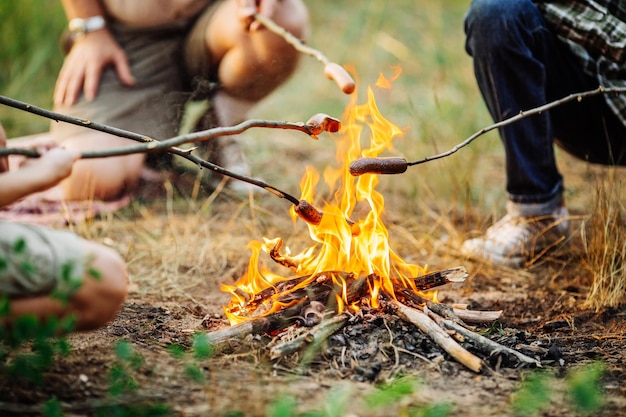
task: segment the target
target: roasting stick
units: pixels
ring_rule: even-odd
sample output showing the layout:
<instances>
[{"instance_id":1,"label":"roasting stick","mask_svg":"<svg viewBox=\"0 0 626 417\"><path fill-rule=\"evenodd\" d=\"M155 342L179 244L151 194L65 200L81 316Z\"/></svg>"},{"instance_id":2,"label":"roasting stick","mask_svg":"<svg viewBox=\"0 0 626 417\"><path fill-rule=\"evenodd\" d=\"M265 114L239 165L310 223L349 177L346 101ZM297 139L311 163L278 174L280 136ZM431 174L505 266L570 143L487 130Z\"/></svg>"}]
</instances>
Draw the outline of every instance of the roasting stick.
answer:
<instances>
[{"instance_id":1,"label":"roasting stick","mask_svg":"<svg viewBox=\"0 0 626 417\"><path fill-rule=\"evenodd\" d=\"M355 82L346 70L338 64L331 61L320 51L306 45L299 39L267 17L256 13L252 17L272 32L282 37L285 41L291 45L299 52L312 56L324 64L324 72L326 77L334 81L345 94L350 94L354 92L355 88Z\"/></svg>"},{"instance_id":2,"label":"roasting stick","mask_svg":"<svg viewBox=\"0 0 626 417\"><path fill-rule=\"evenodd\" d=\"M401 157L392 157L382 158L370 157L357 159L350 164L349 169L352 176L359 176L365 174L376 174L383 175L404 173L408 167L443 158L452 155L462 148L468 145L480 136L488 132L508 125L527 117L539 114L550 109L571 101L580 101L587 97L599 94L618 93L626 93L626 87L605 88L601 86L599 88L584 92L571 94L565 97L535 108L526 111L522 111L516 115L486 127L475 133L451 149L445 152L419 160L410 162Z\"/></svg>"},{"instance_id":3,"label":"roasting stick","mask_svg":"<svg viewBox=\"0 0 626 417\"><path fill-rule=\"evenodd\" d=\"M228 177L251 184L264 189L276 196L287 200L295 205L295 211L302 219L308 223L316 225L320 223L322 213L305 200L301 200L263 181L233 172L213 163L200 158L192 154L193 148L185 150L175 147L182 144L215 138L221 136L238 134L253 127L259 127L298 130L308 134L314 138L323 132L337 132L340 128L340 121L325 114L317 114L311 117L307 123L296 123L258 120L252 119L231 127L220 127L178 136L162 141L158 141L148 136L125 130L66 115L48 110L23 102L0 95L0 104L20 109L53 120L72 124L140 142L139 145L110 149L103 151L86 151L81 154L81 159L99 158L151 152L162 150L185 158L198 165ZM0 157L15 154L30 157L40 157L39 153L33 149L1 148Z\"/></svg>"}]
</instances>

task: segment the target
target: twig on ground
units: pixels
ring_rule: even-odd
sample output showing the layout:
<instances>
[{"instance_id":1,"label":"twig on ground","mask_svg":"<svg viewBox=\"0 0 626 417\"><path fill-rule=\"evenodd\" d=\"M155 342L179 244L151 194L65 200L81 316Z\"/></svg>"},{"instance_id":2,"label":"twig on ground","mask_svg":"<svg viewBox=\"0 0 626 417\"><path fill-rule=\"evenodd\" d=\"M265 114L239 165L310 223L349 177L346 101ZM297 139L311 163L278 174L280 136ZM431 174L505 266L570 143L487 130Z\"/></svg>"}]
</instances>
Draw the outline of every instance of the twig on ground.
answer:
<instances>
[{"instance_id":1,"label":"twig on ground","mask_svg":"<svg viewBox=\"0 0 626 417\"><path fill-rule=\"evenodd\" d=\"M452 357L472 371L479 372L483 369L483 362L481 359L465 349L459 344L427 315L423 312L417 309L409 307L394 299L389 298L388 302L395 310L398 315L403 319L413 324L426 334Z\"/></svg>"},{"instance_id":2,"label":"twig on ground","mask_svg":"<svg viewBox=\"0 0 626 417\"><path fill-rule=\"evenodd\" d=\"M488 355L492 355L500 352L504 352L517 358L521 365L533 365L537 367L541 367L541 363L540 361L523 354L513 349L507 347L479 334L466 329L462 326L448 319L441 319L442 327L452 330L467 339L472 340L478 350Z\"/></svg>"}]
</instances>

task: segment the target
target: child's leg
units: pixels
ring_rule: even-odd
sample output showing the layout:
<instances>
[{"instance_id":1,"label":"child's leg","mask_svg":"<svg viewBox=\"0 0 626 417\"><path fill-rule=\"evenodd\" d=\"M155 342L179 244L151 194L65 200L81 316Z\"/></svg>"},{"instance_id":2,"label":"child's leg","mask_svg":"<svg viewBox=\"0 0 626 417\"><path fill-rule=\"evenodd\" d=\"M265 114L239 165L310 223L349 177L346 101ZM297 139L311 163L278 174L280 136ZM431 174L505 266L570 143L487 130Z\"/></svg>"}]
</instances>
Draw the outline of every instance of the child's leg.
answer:
<instances>
[{"instance_id":1,"label":"child's leg","mask_svg":"<svg viewBox=\"0 0 626 417\"><path fill-rule=\"evenodd\" d=\"M64 317L74 313L77 319L76 330L89 330L103 326L115 317L126 296L127 290L127 273L125 264L120 255L110 248L81 238L69 232L53 230L27 225L0 222L2 237L0 241L0 256L7 262L7 266L0 274L0 293L8 294L10 298L10 312L4 323L10 323L18 317L24 315L33 315L41 319L48 317ZM69 301L65 303L55 296L54 292L69 294ZM78 290L72 291L72 285L67 283L67 278L80 284ZM63 270L72 272L63 274Z\"/></svg>"}]
</instances>

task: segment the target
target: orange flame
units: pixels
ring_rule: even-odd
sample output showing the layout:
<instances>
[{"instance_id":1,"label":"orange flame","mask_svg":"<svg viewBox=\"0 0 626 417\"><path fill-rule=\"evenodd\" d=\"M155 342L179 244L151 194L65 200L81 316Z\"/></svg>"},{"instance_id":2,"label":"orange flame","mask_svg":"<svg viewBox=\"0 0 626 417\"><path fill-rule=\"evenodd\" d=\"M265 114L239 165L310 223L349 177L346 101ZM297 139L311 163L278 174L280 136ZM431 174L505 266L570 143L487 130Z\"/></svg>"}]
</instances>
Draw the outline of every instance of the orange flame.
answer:
<instances>
[{"instance_id":1,"label":"orange flame","mask_svg":"<svg viewBox=\"0 0 626 417\"><path fill-rule=\"evenodd\" d=\"M355 105L356 97L344 114L340 136L335 142L337 146L336 159L339 166L325 168L323 179L331 191L328 198L324 203L322 220L318 226L308 224L310 236L315 243L298 254L288 256L297 266L294 271L298 277L310 277L297 284L301 288L311 283L318 274L339 271L354 277L373 276L377 277L370 285L371 307L378 307L377 296L381 291L394 296L394 288L392 279L417 292L412 279L424 273L426 268L404 262L390 246L388 232L382 220L384 209L384 198L375 188L378 183L378 176L367 174L354 178L349 171L349 163L361 157L375 157L386 151L393 150L392 141L402 135L402 130L384 118L377 107L372 90L368 88L368 99L365 104ZM278 238L250 242L249 246L252 252L247 273L232 286L222 286L224 290L234 295L225 312L231 323L238 323L249 318L246 306L250 299L262 291L273 288L280 282L289 280L262 267L259 262L260 252L269 252L282 241ZM301 198L312 202L321 198L314 191L320 180L320 174L309 166L301 182ZM347 305L346 284L338 274L332 274L335 283L344 287L343 295L337 297L337 308L341 311L345 308L359 308ZM270 297L260 309L262 316L281 308ZM369 128L369 146L362 149L360 141L365 129ZM356 220L351 218L358 206L358 214L367 213ZM297 217L293 206L290 212L295 221ZM255 308L255 317L259 310Z\"/></svg>"}]
</instances>

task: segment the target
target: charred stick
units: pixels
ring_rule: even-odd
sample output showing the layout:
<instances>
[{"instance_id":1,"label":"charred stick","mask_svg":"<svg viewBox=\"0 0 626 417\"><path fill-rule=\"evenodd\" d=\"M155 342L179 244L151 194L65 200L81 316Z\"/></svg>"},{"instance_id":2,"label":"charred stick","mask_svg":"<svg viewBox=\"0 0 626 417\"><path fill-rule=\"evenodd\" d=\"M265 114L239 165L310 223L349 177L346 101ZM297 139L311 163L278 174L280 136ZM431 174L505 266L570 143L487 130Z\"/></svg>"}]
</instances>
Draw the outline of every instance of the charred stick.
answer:
<instances>
[{"instance_id":1,"label":"charred stick","mask_svg":"<svg viewBox=\"0 0 626 417\"><path fill-rule=\"evenodd\" d=\"M479 324L484 323L492 323L499 319L502 314L502 310L494 311L483 311L462 309L452 308L455 315L464 322L467 323Z\"/></svg>"},{"instance_id":2,"label":"charred stick","mask_svg":"<svg viewBox=\"0 0 626 417\"><path fill-rule=\"evenodd\" d=\"M207 340L217 351L222 351L231 341L240 340L251 334L261 334L277 330L285 327L290 324L294 323L301 312L301 305L295 305L284 309L279 312L263 317L245 321L241 323L228 327L223 328L206 334Z\"/></svg>"},{"instance_id":3,"label":"charred stick","mask_svg":"<svg viewBox=\"0 0 626 417\"><path fill-rule=\"evenodd\" d=\"M252 296L243 308L235 307L231 312L240 314L248 317L262 313L263 305L271 304L277 302L284 304L288 304L295 301L302 303L305 299L309 302L316 301L323 303L327 307L335 302L335 296L343 293L344 288L334 282L338 280L346 283L346 303L353 303L363 296L367 288L366 283L369 276L357 279L351 274L330 271L316 274L312 276L304 276L281 282L274 287L267 288Z\"/></svg>"},{"instance_id":4,"label":"charred stick","mask_svg":"<svg viewBox=\"0 0 626 417\"><path fill-rule=\"evenodd\" d=\"M413 279L417 290L424 291L451 283L457 283L462 282L467 278L468 274L464 266L449 268L444 270L432 272L425 275Z\"/></svg>"},{"instance_id":5,"label":"charred stick","mask_svg":"<svg viewBox=\"0 0 626 417\"><path fill-rule=\"evenodd\" d=\"M409 307L401 303L394 299L389 299L388 302L394 309L401 318L413 324L426 334L452 357L472 371L479 372L483 369L483 361L464 348L453 339L425 313L417 309Z\"/></svg>"},{"instance_id":6,"label":"charred stick","mask_svg":"<svg viewBox=\"0 0 626 417\"><path fill-rule=\"evenodd\" d=\"M441 320L442 327L449 329L472 341L478 350L488 355L491 355L503 352L515 357L523 365L533 365L537 367L541 367L541 362L537 360L505 346L477 333L473 332L450 320L446 319Z\"/></svg>"},{"instance_id":7,"label":"charred stick","mask_svg":"<svg viewBox=\"0 0 626 417\"><path fill-rule=\"evenodd\" d=\"M336 63L332 62L320 51L306 45L299 39L269 18L259 14L253 14L254 19L260 23L272 32L281 37L297 51L311 56L315 58L319 61L324 64L324 72L326 77L334 81L345 94L350 94L354 92L355 88L355 82L346 70L341 66Z\"/></svg>"},{"instance_id":8,"label":"charred stick","mask_svg":"<svg viewBox=\"0 0 626 417\"><path fill-rule=\"evenodd\" d=\"M313 348L317 347L329 337L344 326L349 317L347 314L340 314L324 320L304 333L291 340L270 346L270 359L276 359L290 354L307 347Z\"/></svg>"},{"instance_id":9,"label":"charred stick","mask_svg":"<svg viewBox=\"0 0 626 417\"><path fill-rule=\"evenodd\" d=\"M349 167L350 175L357 176L365 174L376 174L380 175L395 174L400 174L405 172L409 166L417 165L449 156L455 153L462 148L468 145L480 136L488 132L508 125L530 116L540 114L550 109L575 100L580 101L585 98L599 94L615 94L626 93L626 87L605 88L601 86L596 89L579 93L575 93L538 107L525 111L521 111L516 115L486 127L475 133L462 142L451 149L445 152L419 160L410 162L401 157L381 158L369 157L371 158L361 158L352 162Z\"/></svg>"},{"instance_id":10,"label":"charred stick","mask_svg":"<svg viewBox=\"0 0 626 417\"><path fill-rule=\"evenodd\" d=\"M283 240L279 239L275 246L270 250L269 254L271 259L277 263L293 271L296 271L299 265L291 259L288 258L280 254L280 250L283 244Z\"/></svg>"}]
</instances>

